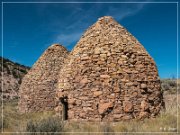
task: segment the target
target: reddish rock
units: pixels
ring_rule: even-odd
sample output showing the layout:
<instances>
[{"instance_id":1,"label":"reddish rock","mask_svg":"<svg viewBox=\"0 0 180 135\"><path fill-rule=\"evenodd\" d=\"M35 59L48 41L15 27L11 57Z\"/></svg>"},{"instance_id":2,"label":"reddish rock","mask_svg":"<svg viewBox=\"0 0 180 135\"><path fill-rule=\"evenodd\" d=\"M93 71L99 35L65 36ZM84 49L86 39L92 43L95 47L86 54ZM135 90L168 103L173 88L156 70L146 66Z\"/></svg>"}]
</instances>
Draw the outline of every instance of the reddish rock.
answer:
<instances>
[{"instance_id":1,"label":"reddish rock","mask_svg":"<svg viewBox=\"0 0 180 135\"><path fill-rule=\"evenodd\" d=\"M130 113L128 112L133 112L133 106L132 102L128 101L125 101L123 102L124 112Z\"/></svg>"},{"instance_id":2,"label":"reddish rock","mask_svg":"<svg viewBox=\"0 0 180 135\"><path fill-rule=\"evenodd\" d=\"M113 102L108 102L110 103L105 103L99 104L99 110L98 108L99 114L101 114L105 113L108 109L113 107Z\"/></svg>"},{"instance_id":3,"label":"reddish rock","mask_svg":"<svg viewBox=\"0 0 180 135\"><path fill-rule=\"evenodd\" d=\"M110 76L108 75L100 75L101 78L110 78Z\"/></svg>"},{"instance_id":4,"label":"reddish rock","mask_svg":"<svg viewBox=\"0 0 180 135\"><path fill-rule=\"evenodd\" d=\"M94 91L94 97L100 96L103 92L101 91Z\"/></svg>"},{"instance_id":5,"label":"reddish rock","mask_svg":"<svg viewBox=\"0 0 180 135\"><path fill-rule=\"evenodd\" d=\"M82 84L87 84L88 83L88 79L86 78L83 79L79 82Z\"/></svg>"},{"instance_id":6,"label":"reddish rock","mask_svg":"<svg viewBox=\"0 0 180 135\"><path fill-rule=\"evenodd\" d=\"M149 113L147 112L142 111L142 113L141 111L138 117L140 119L148 118L149 117Z\"/></svg>"},{"instance_id":7,"label":"reddish rock","mask_svg":"<svg viewBox=\"0 0 180 135\"><path fill-rule=\"evenodd\" d=\"M142 111L147 111L149 108L149 106L148 102L147 102L143 100L141 103L141 107Z\"/></svg>"},{"instance_id":8,"label":"reddish rock","mask_svg":"<svg viewBox=\"0 0 180 135\"><path fill-rule=\"evenodd\" d=\"M147 87L147 85L145 84L141 84L141 88L144 89L148 88Z\"/></svg>"}]
</instances>

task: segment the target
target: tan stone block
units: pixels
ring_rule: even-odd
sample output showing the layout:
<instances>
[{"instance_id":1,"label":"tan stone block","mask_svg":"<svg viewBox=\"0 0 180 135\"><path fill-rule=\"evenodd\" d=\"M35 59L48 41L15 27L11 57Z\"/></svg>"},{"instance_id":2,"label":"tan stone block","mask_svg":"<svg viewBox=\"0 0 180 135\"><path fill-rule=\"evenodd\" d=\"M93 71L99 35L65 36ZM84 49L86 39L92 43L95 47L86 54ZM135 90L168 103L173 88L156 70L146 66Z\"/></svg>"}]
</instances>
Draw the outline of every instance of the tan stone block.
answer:
<instances>
[{"instance_id":1,"label":"tan stone block","mask_svg":"<svg viewBox=\"0 0 180 135\"><path fill-rule=\"evenodd\" d=\"M131 96L133 97L137 97L138 96L138 92L134 91Z\"/></svg>"},{"instance_id":2,"label":"tan stone block","mask_svg":"<svg viewBox=\"0 0 180 135\"><path fill-rule=\"evenodd\" d=\"M58 88L63 88L64 87L64 83L59 83L58 86Z\"/></svg>"},{"instance_id":3,"label":"tan stone block","mask_svg":"<svg viewBox=\"0 0 180 135\"><path fill-rule=\"evenodd\" d=\"M84 100L88 100L90 98L86 96L82 96L84 97L79 97L79 99Z\"/></svg>"},{"instance_id":4,"label":"tan stone block","mask_svg":"<svg viewBox=\"0 0 180 135\"><path fill-rule=\"evenodd\" d=\"M75 101L76 105L81 105L82 103L82 101L81 100L77 100Z\"/></svg>"},{"instance_id":5,"label":"tan stone block","mask_svg":"<svg viewBox=\"0 0 180 135\"><path fill-rule=\"evenodd\" d=\"M75 102L75 99L68 99L68 103L71 104L75 104L76 100Z\"/></svg>"},{"instance_id":6,"label":"tan stone block","mask_svg":"<svg viewBox=\"0 0 180 135\"><path fill-rule=\"evenodd\" d=\"M84 60L89 60L91 58L88 56L83 56L85 57L81 57L82 62Z\"/></svg>"},{"instance_id":7,"label":"tan stone block","mask_svg":"<svg viewBox=\"0 0 180 135\"><path fill-rule=\"evenodd\" d=\"M113 93L109 95L108 98L111 99L115 99L116 97L115 93Z\"/></svg>"},{"instance_id":8,"label":"tan stone block","mask_svg":"<svg viewBox=\"0 0 180 135\"><path fill-rule=\"evenodd\" d=\"M145 84L141 84L141 88L144 89L148 88L147 87L147 85Z\"/></svg>"},{"instance_id":9,"label":"tan stone block","mask_svg":"<svg viewBox=\"0 0 180 135\"><path fill-rule=\"evenodd\" d=\"M120 92L120 88L118 87L113 87L115 93L118 92Z\"/></svg>"},{"instance_id":10,"label":"tan stone block","mask_svg":"<svg viewBox=\"0 0 180 135\"><path fill-rule=\"evenodd\" d=\"M126 114L121 118L124 120L129 120L133 118L131 114Z\"/></svg>"},{"instance_id":11,"label":"tan stone block","mask_svg":"<svg viewBox=\"0 0 180 135\"><path fill-rule=\"evenodd\" d=\"M88 111L92 111L94 110L90 107L83 107L83 109L86 113Z\"/></svg>"},{"instance_id":12,"label":"tan stone block","mask_svg":"<svg viewBox=\"0 0 180 135\"><path fill-rule=\"evenodd\" d=\"M140 119L148 118L149 117L149 113L147 112L142 111L142 113L141 111L138 117Z\"/></svg>"},{"instance_id":13,"label":"tan stone block","mask_svg":"<svg viewBox=\"0 0 180 135\"><path fill-rule=\"evenodd\" d=\"M68 110L68 119L72 121L74 121L77 119L74 120L75 116L74 112L73 111L69 112Z\"/></svg>"},{"instance_id":14,"label":"tan stone block","mask_svg":"<svg viewBox=\"0 0 180 135\"><path fill-rule=\"evenodd\" d=\"M100 96L103 92L101 91L94 91L94 97Z\"/></svg>"},{"instance_id":15,"label":"tan stone block","mask_svg":"<svg viewBox=\"0 0 180 135\"><path fill-rule=\"evenodd\" d=\"M101 59L102 58L106 58L108 56L105 54L100 54Z\"/></svg>"},{"instance_id":16,"label":"tan stone block","mask_svg":"<svg viewBox=\"0 0 180 135\"><path fill-rule=\"evenodd\" d=\"M147 111L149 109L149 105L148 102L143 100L141 103L141 110L143 111Z\"/></svg>"},{"instance_id":17,"label":"tan stone block","mask_svg":"<svg viewBox=\"0 0 180 135\"><path fill-rule=\"evenodd\" d=\"M113 68L116 67L116 63L110 63L108 66Z\"/></svg>"},{"instance_id":18,"label":"tan stone block","mask_svg":"<svg viewBox=\"0 0 180 135\"><path fill-rule=\"evenodd\" d=\"M99 104L99 106L98 110L100 114L102 114L106 111L107 111L108 108L112 108L114 106L113 102L108 102L110 103L103 103Z\"/></svg>"},{"instance_id":19,"label":"tan stone block","mask_svg":"<svg viewBox=\"0 0 180 135\"><path fill-rule=\"evenodd\" d=\"M135 85L131 82L124 84L127 86L131 86Z\"/></svg>"},{"instance_id":20,"label":"tan stone block","mask_svg":"<svg viewBox=\"0 0 180 135\"><path fill-rule=\"evenodd\" d=\"M82 84L87 84L88 83L88 79L86 78L83 79L79 82Z\"/></svg>"},{"instance_id":21,"label":"tan stone block","mask_svg":"<svg viewBox=\"0 0 180 135\"><path fill-rule=\"evenodd\" d=\"M63 97L65 95L61 92L57 93L58 98Z\"/></svg>"},{"instance_id":22,"label":"tan stone block","mask_svg":"<svg viewBox=\"0 0 180 135\"><path fill-rule=\"evenodd\" d=\"M127 112L133 112L133 105L131 101L124 101L123 103L124 111Z\"/></svg>"},{"instance_id":23,"label":"tan stone block","mask_svg":"<svg viewBox=\"0 0 180 135\"><path fill-rule=\"evenodd\" d=\"M125 59L129 58L125 55L121 55L121 58Z\"/></svg>"},{"instance_id":24,"label":"tan stone block","mask_svg":"<svg viewBox=\"0 0 180 135\"><path fill-rule=\"evenodd\" d=\"M111 77L108 75L100 75L100 78L106 78L104 79L109 78Z\"/></svg>"},{"instance_id":25,"label":"tan stone block","mask_svg":"<svg viewBox=\"0 0 180 135\"><path fill-rule=\"evenodd\" d=\"M121 74L125 72L121 69L118 69L117 73L119 74L120 72Z\"/></svg>"},{"instance_id":26,"label":"tan stone block","mask_svg":"<svg viewBox=\"0 0 180 135\"><path fill-rule=\"evenodd\" d=\"M94 53L95 54L100 54L101 52L101 48L95 48Z\"/></svg>"}]
</instances>

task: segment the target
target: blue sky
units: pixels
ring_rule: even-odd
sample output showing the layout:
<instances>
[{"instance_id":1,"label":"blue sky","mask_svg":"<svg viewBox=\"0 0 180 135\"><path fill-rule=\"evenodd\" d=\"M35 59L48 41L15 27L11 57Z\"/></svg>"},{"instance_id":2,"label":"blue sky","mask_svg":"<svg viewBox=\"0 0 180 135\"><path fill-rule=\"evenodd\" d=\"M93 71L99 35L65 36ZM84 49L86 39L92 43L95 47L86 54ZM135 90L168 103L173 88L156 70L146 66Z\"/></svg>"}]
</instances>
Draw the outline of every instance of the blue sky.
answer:
<instances>
[{"instance_id":1,"label":"blue sky","mask_svg":"<svg viewBox=\"0 0 180 135\"><path fill-rule=\"evenodd\" d=\"M157 65L159 72L161 78L168 78L177 75L177 27L177 7L176 3L167 4L149 3L117 3L113 4L107 3L78 3L64 4L60 3L52 4L22 4L4 3L3 8L3 36L4 44L3 55L4 57L28 66L32 66L34 63L45 50L49 46L54 43L59 43L66 47L69 51L73 48L85 30L90 26L97 21L98 18L107 15L111 16L121 24L140 41L154 59Z\"/></svg>"}]
</instances>

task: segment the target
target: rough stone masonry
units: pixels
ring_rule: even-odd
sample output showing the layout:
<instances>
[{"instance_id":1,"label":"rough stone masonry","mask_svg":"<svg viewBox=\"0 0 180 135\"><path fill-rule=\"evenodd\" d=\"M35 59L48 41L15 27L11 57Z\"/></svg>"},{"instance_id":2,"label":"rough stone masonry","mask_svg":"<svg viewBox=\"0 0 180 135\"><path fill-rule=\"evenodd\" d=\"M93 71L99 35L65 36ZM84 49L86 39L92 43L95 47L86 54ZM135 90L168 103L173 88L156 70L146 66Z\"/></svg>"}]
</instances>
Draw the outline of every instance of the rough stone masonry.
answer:
<instances>
[{"instance_id":1,"label":"rough stone masonry","mask_svg":"<svg viewBox=\"0 0 180 135\"><path fill-rule=\"evenodd\" d=\"M55 90L58 80L57 82L58 73L62 66L64 61L64 59L68 54L68 52L65 47L62 46L57 44L54 44L47 49L33 66L23 79L22 83L19 90L19 97L20 97L18 105L19 106L19 110L21 113L30 112L43 111L50 110L54 110L55 104Z\"/></svg>"},{"instance_id":2,"label":"rough stone masonry","mask_svg":"<svg viewBox=\"0 0 180 135\"><path fill-rule=\"evenodd\" d=\"M53 68L49 70L50 67L47 67L41 63L35 64L34 69L32 69L24 79L21 88L19 107L22 112L39 111L47 110L54 107L57 114L65 120L66 119L76 121L117 121L131 119L140 119L154 117L159 113L163 102L163 98L157 68L155 62L145 49L124 27L119 24L111 17L107 16L97 19L99 20L86 31L72 51L68 54L65 48L61 51L57 51L57 53L51 52L52 55L58 55L62 57L56 57L58 64L52 64L52 59L49 55L48 59L43 56L40 59L46 63L51 63ZM50 74L50 76L54 69L56 69L55 74L59 73L57 77L57 85L50 85L54 78L47 75L35 77L37 72L43 72L40 74ZM39 68L35 69L37 65L41 67L44 66L47 68ZM44 82L48 82L48 85L44 85ZM46 92L49 94L41 94ZM49 95L50 92L54 93Z\"/></svg>"}]
</instances>

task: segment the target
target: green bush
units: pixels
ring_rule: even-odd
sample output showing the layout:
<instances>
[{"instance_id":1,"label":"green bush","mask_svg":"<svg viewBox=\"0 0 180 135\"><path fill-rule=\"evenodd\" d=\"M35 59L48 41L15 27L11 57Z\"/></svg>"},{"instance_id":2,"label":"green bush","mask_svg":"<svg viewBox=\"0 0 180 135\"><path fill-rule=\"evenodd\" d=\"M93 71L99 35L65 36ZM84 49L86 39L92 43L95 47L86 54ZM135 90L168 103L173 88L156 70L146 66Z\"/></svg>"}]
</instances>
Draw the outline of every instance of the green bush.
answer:
<instances>
[{"instance_id":1,"label":"green bush","mask_svg":"<svg viewBox=\"0 0 180 135\"><path fill-rule=\"evenodd\" d=\"M37 122L29 121L26 126L26 132L34 132L29 134L33 135L39 134L44 135L53 135L57 132L62 132L64 127L62 122L59 118L49 117L50 118L43 119ZM62 133L57 133L60 134ZM39 133L36 133L37 132Z\"/></svg>"}]
</instances>

